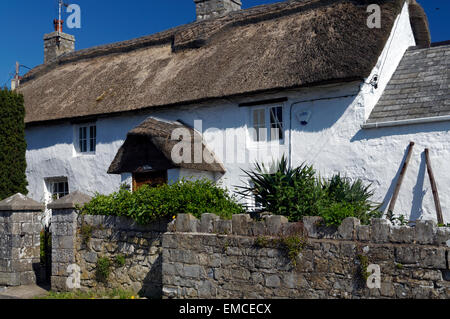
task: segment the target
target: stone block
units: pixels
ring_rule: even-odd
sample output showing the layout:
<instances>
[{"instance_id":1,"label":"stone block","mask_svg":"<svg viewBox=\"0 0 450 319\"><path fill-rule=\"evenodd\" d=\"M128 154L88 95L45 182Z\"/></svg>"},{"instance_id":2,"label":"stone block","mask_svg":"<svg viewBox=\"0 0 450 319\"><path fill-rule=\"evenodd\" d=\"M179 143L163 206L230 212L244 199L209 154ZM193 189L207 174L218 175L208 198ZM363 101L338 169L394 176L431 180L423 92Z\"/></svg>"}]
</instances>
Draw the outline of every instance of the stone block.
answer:
<instances>
[{"instance_id":1,"label":"stone block","mask_svg":"<svg viewBox=\"0 0 450 319\"><path fill-rule=\"evenodd\" d=\"M391 228L390 237L389 237L391 242L394 243L414 243L415 239L415 229L414 227L402 226L392 226Z\"/></svg>"},{"instance_id":2,"label":"stone block","mask_svg":"<svg viewBox=\"0 0 450 319\"><path fill-rule=\"evenodd\" d=\"M417 264L419 261L419 247L417 246L398 246L400 247L395 247L395 258L397 263L404 264Z\"/></svg>"},{"instance_id":3,"label":"stone block","mask_svg":"<svg viewBox=\"0 0 450 319\"><path fill-rule=\"evenodd\" d=\"M446 253L447 249L443 247L437 248L420 248L420 254L418 260L420 266L426 268L431 268L444 270L447 269L447 264Z\"/></svg>"},{"instance_id":4,"label":"stone block","mask_svg":"<svg viewBox=\"0 0 450 319\"><path fill-rule=\"evenodd\" d=\"M88 253L84 254L84 260L88 263L93 263L93 264L97 262L98 258L98 257L97 253L93 252L86 252Z\"/></svg>"},{"instance_id":5,"label":"stone block","mask_svg":"<svg viewBox=\"0 0 450 319\"><path fill-rule=\"evenodd\" d=\"M183 268L183 273L184 277L198 279L200 276L201 270L201 266L195 265L185 265Z\"/></svg>"},{"instance_id":6,"label":"stone block","mask_svg":"<svg viewBox=\"0 0 450 319\"><path fill-rule=\"evenodd\" d=\"M360 226L360 220L356 218L352 217L348 217L350 218L345 218L341 224L338 228L338 234L339 238L346 240L352 240L357 238L357 227Z\"/></svg>"},{"instance_id":7,"label":"stone block","mask_svg":"<svg viewBox=\"0 0 450 319\"><path fill-rule=\"evenodd\" d=\"M391 227L392 225L390 221L385 219L383 219L375 218L371 220L371 241L375 242L376 243L384 243L389 242L390 237Z\"/></svg>"},{"instance_id":8,"label":"stone block","mask_svg":"<svg viewBox=\"0 0 450 319\"><path fill-rule=\"evenodd\" d=\"M55 241L55 244L56 242L58 248L67 249L73 249L74 247L74 238L71 236L58 236ZM52 241L53 243L53 240Z\"/></svg>"},{"instance_id":9,"label":"stone block","mask_svg":"<svg viewBox=\"0 0 450 319\"><path fill-rule=\"evenodd\" d=\"M246 236L249 234L250 224L252 220L249 214L237 214L232 216L232 234Z\"/></svg>"},{"instance_id":10,"label":"stone block","mask_svg":"<svg viewBox=\"0 0 450 319\"><path fill-rule=\"evenodd\" d=\"M216 298L217 294L217 289L213 283L209 281L204 281L199 285L198 290L198 297L202 299L211 299Z\"/></svg>"},{"instance_id":11,"label":"stone block","mask_svg":"<svg viewBox=\"0 0 450 319\"><path fill-rule=\"evenodd\" d=\"M196 232L198 231L199 221L193 216L189 214L179 214L176 219L176 231L179 232Z\"/></svg>"},{"instance_id":12,"label":"stone block","mask_svg":"<svg viewBox=\"0 0 450 319\"><path fill-rule=\"evenodd\" d=\"M281 283L280 277L277 275L270 275L265 277L265 283L266 287L272 288L276 288L280 287Z\"/></svg>"},{"instance_id":13,"label":"stone block","mask_svg":"<svg viewBox=\"0 0 450 319\"><path fill-rule=\"evenodd\" d=\"M167 233L162 235L162 246L164 249L177 248L178 246L177 236L172 234L167 234Z\"/></svg>"},{"instance_id":14,"label":"stone block","mask_svg":"<svg viewBox=\"0 0 450 319\"><path fill-rule=\"evenodd\" d=\"M26 235L11 235L11 244L13 248L19 248L28 247L32 247L33 245L33 236L28 234L24 234Z\"/></svg>"},{"instance_id":15,"label":"stone block","mask_svg":"<svg viewBox=\"0 0 450 319\"><path fill-rule=\"evenodd\" d=\"M366 225L360 225L358 226L357 227L357 239L360 241L370 241L370 226Z\"/></svg>"},{"instance_id":16,"label":"stone block","mask_svg":"<svg viewBox=\"0 0 450 319\"><path fill-rule=\"evenodd\" d=\"M31 285L36 284L37 279L36 277L36 273L33 271L28 271L26 272L22 272L19 274L20 280L20 285ZM39 265L38 266L39 268Z\"/></svg>"},{"instance_id":17,"label":"stone block","mask_svg":"<svg viewBox=\"0 0 450 319\"><path fill-rule=\"evenodd\" d=\"M214 224L214 232L218 234L231 234L232 232L232 221L230 220L217 220Z\"/></svg>"},{"instance_id":18,"label":"stone block","mask_svg":"<svg viewBox=\"0 0 450 319\"><path fill-rule=\"evenodd\" d=\"M78 215L76 211L72 209L64 209L60 210L53 210L52 213L52 221L56 220L57 222L64 223L72 223L76 222ZM86 218L90 217L92 217L88 215L82 217Z\"/></svg>"},{"instance_id":19,"label":"stone block","mask_svg":"<svg viewBox=\"0 0 450 319\"><path fill-rule=\"evenodd\" d=\"M438 227L437 232L436 230L435 244L437 245L441 245L445 246L450 247L450 228L448 227Z\"/></svg>"},{"instance_id":20,"label":"stone block","mask_svg":"<svg viewBox=\"0 0 450 319\"><path fill-rule=\"evenodd\" d=\"M74 263L75 261L75 257L74 250L72 249L52 249L52 261L63 263Z\"/></svg>"},{"instance_id":21,"label":"stone block","mask_svg":"<svg viewBox=\"0 0 450 319\"><path fill-rule=\"evenodd\" d=\"M67 277L53 276L51 276L51 290L53 291L62 292L69 291L69 289L67 287L66 280L67 282Z\"/></svg>"},{"instance_id":22,"label":"stone block","mask_svg":"<svg viewBox=\"0 0 450 319\"><path fill-rule=\"evenodd\" d=\"M250 224L250 233L249 235L257 237L258 236L263 236L267 234L267 232L266 223L263 221L255 221L251 223Z\"/></svg>"},{"instance_id":23,"label":"stone block","mask_svg":"<svg viewBox=\"0 0 450 319\"><path fill-rule=\"evenodd\" d=\"M437 230L437 225L435 221L430 220L427 220L423 221L418 221L416 222L415 231L415 239L418 244L432 244L434 241Z\"/></svg>"},{"instance_id":24,"label":"stone block","mask_svg":"<svg viewBox=\"0 0 450 319\"><path fill-rule=\"evenodd\" d=\"M314 216L305 216L307 217L303 217L303 223L308 235L308 237L313 238L318 238L320 237L319 233L319 229L323 222L323 218L322 217Z\"/></svg>"},{"instance_id":25,"label":"stone block","mask_svg":"<svg viewBox=\"0 0 450 319\"><path fill-rule=\"evenodd\" d=\"M0 286L19 286L20 284L20 274L18 273L14 273L0 272Z\"/></svg>"},{"instance_id":26,"label":"stone block","mask_svg":"<svg viewBox=\"0 0 450 319\"><path fill-rule=\"evenodd\" d=\"M177 274L175 266L172 263L164 262L162 264L162 272L163 276L165 275L172 276Z\"/></svg>"},{"instance_id":27,"label":"stone block","mask_svg":"<svg viewBox=\"0 0 450 319\"><path fill-rule=\"evenodd\" d=\"M213 233L214 231L214 223L221 218L219 216L214 214L206 213L201 216L200 227L199 231L202 233Z\"/></svg>"},{"instance_id":28,"label":"stone block","mask_svg":"<svg viewBox=\"0 0 450 319\"><path fill-rule=\"evenodd\" d=\"M163 298L169 299L173 299L177 297L178 297L178 288L176 287L172 287L164 286L162 290Z\"/></svg>"},{"instance_id":29,"label":"stone block","mask_svg":"<svg viewBox=\"0 0 450 319\"><path fill-rule=\"evenodd\" d=\"M267 233L270 235L276 236L277 235L281 235L282 233L283 226L288 223L288 219L284 216L276 215L271 215L273 216L269 216L265 217L266 229L267 227Z\"/></svg>"},{"instance_id":30,"label":"stone block","mask_svg":"<svg viewBox=\"0 0 450 319\"><path fill-rule=\"evenodd\" d=\"M11 262L11 266L14 272L18 273L19 272L33 271L32 260L30 259L19 259L17 260L12 260Z\"/></svg>"}]
</instances>

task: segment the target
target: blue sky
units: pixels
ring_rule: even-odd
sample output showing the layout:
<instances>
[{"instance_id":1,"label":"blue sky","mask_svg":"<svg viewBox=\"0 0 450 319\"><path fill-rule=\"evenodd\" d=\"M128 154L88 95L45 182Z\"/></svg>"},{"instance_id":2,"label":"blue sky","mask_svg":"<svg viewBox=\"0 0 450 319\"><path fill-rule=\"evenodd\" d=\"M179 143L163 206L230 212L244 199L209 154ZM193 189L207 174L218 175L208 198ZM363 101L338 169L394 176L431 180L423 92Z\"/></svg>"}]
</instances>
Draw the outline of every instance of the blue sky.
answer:
<instances>
[{"instance_id":1,"label":"blue sky","mask_svg":"<svg viewBox=\"0 0 450 319\"><path fill-rule=\"evenodd\" d=\"M68 29L65 25L65 31L76 36L76 50L103 44L126 40L150 34L183 24L189 23L195 20L195 6L193 0L129 0L125 1L109 0L66 0L65 2L71 4L78 4L81 8L81 29ZM0 86L8 84L16 61L31 68L42 63L43 59L43 35L53 30L53 19L57 17L57 0L1 0L0 5L0 28L2 32L2 46L0 50ZM450 14L450 0L418 0L426 10L429 19L433 42L450 40L450 30L449 26ZM280 0L242 0L244 8L276 2ZM26 73L27 69L22 67L21 74Z\"/></svg>"}]
</instances>

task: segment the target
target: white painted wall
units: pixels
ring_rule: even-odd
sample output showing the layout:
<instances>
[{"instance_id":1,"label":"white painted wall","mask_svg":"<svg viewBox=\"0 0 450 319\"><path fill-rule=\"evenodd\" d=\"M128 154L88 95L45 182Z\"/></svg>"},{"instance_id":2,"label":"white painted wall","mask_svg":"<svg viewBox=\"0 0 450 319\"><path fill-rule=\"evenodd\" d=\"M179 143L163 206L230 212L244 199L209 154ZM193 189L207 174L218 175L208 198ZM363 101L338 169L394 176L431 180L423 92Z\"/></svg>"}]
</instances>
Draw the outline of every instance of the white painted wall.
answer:
<instances>
[{"instance_id":1,"label":"white painted wall","mask_svg":"<svg viewBox=\"0 0 450 319\"><path fill-rule=\"evenodd\" d=\"M368 130L362 130L361 126L368 117L408 46L415 44L409 22L406 6L397 22L386 48L372 73L380 76L379 88L375 89L367 84L353 83L281 92L276 94L258 96L255 100L287 96L289 101L283 103L284 113L285 138L282 144L274 143L256 143L250 138L249 130L252 108L237 106L242 100L223 100L210 105L187 106L155 111L139 115L103 118L97 121L97 151L95 155L77 156L73 144L74 129L70 123L30 128L26 129L29 196L41 202L44 198L44 179L49 177L68 176L70 191L78 190L92 195L96 192L107 194L117 190L122 182L131 182L130 175L107 175L106 171L129 131L150 116L168 120L181 120L190 125L195 126L195 120L202 120L202 127L196 126L197 130L203 132L206 143L223 162L227 172L224 176L213 176L231 191L247 182L241 169L249 170L257 159L268 164L282 155L291 156L292 164L296 166L304 162L314 165L323 177L339 172L351 178L361 178L374 186L376 193L374 200L382 202L387 206L393 191L405 153L406 148L412 139L417 144L394 212L413 218L435 219L434 204L422 152L425 147L429 147L438 186L441 191L441 202L445 220L450 223L450 195L446 190L450 188L450 173L446 168L450 160L450 123L440 123ZM312 114L309 124L303 127L296 118L297 113L309 109ZM174 170L169 173L169 180L196 175L185 170ZM292 123L288 122L292 114Z\"/></svg>"}]
</instances>

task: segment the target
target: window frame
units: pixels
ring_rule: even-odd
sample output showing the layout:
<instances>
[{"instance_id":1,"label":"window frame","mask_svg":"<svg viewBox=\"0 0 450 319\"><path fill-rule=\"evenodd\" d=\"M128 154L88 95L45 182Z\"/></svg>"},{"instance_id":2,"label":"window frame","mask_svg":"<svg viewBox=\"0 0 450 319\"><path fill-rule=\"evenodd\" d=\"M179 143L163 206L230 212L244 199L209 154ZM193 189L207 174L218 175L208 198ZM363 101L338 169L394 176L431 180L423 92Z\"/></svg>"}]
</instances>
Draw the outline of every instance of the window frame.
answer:
<instances>
[{"instance_id":1,"label":"window frame","mask_svg":"<svg viewBox=\"0 0 450 319\"><path fill-rule=\"evenodd\" d=\"M53 177L49 178L45 178L45 180L46 190L49 195L50 202L57 200L61 198L70 194L70 189L68 179L67 177ZM62 191L58 188L62 185L61 184L63 185L62 190ZM55 189L55 185L56 187L56 192ZM56 197L54 196L57 195Z\"/></svg>"},{"instance_id":2,"label":"window frame","mask_svg":"<svg viewBox=\"0 0 450 319\"><path fill-rule=\"evenodd\" d=\"M97 122L91 122L89 123L77 124L74 128L75 132L74 145L76 155L82 155L80 156L89 155L95 155L97 151Z\"/></svg>"},{"instance_id":3,"label":"window frame","mask_svg":"<svg viewBox=\"0 0 450 319\"><path fill-rule=\"evenodd\" d=\"M256 129L255 124L255 112L260 110L264 110L264 115L266 134L266 138L262 140L255 139L256 136L252 133L250 133L250 140L253 145L261 145L275 143L282 145L284 145L286 132L285 131L286 124L285 115L285 103L278 103L276 104L267 105L261 106L257 106L250 108L250 127L252 130ZM272 124L271 111L276 108L280 108L282 118L280 123L281 127L280 129L282 134L282 137L278 139L272 139ZM255 134L259 137L258 133Z\"/></svg>"}]
</instances>

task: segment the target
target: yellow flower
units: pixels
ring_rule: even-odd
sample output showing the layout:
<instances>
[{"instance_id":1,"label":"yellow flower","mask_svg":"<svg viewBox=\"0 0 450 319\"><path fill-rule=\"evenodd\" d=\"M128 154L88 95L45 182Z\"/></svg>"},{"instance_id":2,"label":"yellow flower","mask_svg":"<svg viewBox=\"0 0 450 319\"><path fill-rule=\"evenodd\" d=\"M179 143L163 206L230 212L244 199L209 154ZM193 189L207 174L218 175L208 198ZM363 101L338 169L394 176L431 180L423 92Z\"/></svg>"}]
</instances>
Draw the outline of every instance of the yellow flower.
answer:
<instances>
[{"instance_id":1,"label":"yellow flower","mask_svg":"<svg viewBox=\"0 0 450 319\"><path fill-rule=\"evenodd\" d=\"M131 299L135 299L135 296L131 296Z\"/></svg>"},{"instance_id":2,"label":"yellow flower","mask_svg":"<svg viewBox=\"0 0 450 319\"><path fill-rule=\"evenodd\" d=\"M175 214L172 218L173 220L177 218L176 217Z\"/></svg>"}]
</instances>

